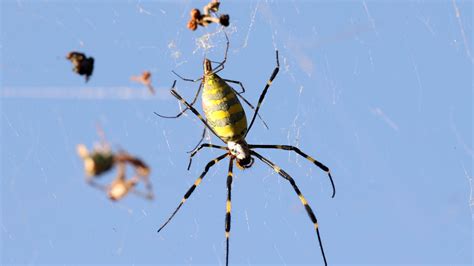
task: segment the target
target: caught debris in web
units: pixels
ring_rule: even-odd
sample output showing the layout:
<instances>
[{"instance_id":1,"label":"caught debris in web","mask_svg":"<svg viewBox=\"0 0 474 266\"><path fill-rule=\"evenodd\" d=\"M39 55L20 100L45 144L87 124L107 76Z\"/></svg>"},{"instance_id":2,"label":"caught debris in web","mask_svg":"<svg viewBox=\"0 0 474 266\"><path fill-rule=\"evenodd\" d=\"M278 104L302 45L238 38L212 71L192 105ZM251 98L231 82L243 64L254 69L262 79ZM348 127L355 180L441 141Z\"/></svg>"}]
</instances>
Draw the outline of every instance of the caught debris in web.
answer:
<instances>
[{"instance_id":1,"label":"caught debris in web","mask_svg":"<svg viewBox=\"0 0 474 266\"><path fill-rule=\"evenodd\" d=\"M228 27L230 23L229 20L230 18L228 14L219 15L218 10L221 3L217 0L213 0L209 3L203 7L203 14L200 10L195 8L191 10L190 15L190 19L187 24L187 28L194 31L200 26L205 27L210 24L213 23L219 24L225 27Z\"/></svg>"},{"instance_id":2,"label":"caught debris in web","mask_svg":"<svg viewBox=\"0 0 474 266\"><path fill-rule=\"evenodd\" d=\"M131 79L133 81L140 83L148 88L148 89L151 94L155 94L155 91L152 85L151 84L151 72L149 71L144 71L141 76L132 76Z\"/></svg>"},{"instance_id":3,"label":"caught debris in web","mask_svg":"<svg viewBox=\"0 0 474 266\"><path fill-rule=\"evenodd\" d=\"M94 58L92 57L86 57L86 55L82 53L73 51L67 54L66 59L70 60L72 63L74 67L73 66L73 71L78 74L81 75L85 76L85 80L87 83L89 79L93 72L94 66Z\"/></svg>"}]
</instances>

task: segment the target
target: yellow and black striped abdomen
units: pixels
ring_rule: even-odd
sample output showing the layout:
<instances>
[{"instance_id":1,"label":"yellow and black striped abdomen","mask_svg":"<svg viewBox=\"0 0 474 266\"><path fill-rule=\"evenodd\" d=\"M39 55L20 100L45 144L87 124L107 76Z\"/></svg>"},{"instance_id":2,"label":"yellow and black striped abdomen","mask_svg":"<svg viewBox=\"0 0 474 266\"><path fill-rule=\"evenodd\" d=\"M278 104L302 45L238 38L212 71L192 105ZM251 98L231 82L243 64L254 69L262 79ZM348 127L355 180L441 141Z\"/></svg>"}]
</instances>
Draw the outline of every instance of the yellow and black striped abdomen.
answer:
<instances>
[{"instance_id":1,"label":"yellow and black striped abdomen","mask_svg":"<svg viewBox=\"0 0 474 266\"><path fill-rule=\"evenodd\" d=\"M208 122L215 132L223 141L227 142L231 141L235 142L240 140L245 136L247 129L247 122L244 110L236 94L229 85L216 74L205 75L204 90L203 88L202 100L203 108Z\"/></svg>"}]
</instances>

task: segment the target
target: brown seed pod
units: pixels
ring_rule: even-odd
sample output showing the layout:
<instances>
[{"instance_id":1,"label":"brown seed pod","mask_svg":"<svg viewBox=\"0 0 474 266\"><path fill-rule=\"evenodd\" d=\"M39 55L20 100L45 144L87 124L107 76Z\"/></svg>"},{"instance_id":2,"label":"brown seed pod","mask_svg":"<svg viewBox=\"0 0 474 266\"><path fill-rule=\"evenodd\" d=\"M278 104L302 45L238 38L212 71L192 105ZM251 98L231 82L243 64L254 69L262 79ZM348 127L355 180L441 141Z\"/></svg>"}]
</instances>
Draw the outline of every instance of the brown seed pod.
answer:
<instances>
[{"instance_id":1,"label":"brown seed pod","mask_svg":"<svg viewBox=\"0 0 474 266\"><path fill-rule=\"evenodd\" d=\"M219 1L213 1L206 6L208 7L210 11L214 12L218 12L219 7L220 3Z\"/></svg>"},{"instance_id":2,"label":"brown seed pod","mask_svg":"<svg viewBox=\"0 0 474 266\"><path fill-rule=\"evenodd\" d=\"M195 19L191 19L188 21L187 28L193 31L195 31L197 28L197 23Z\"/></svg>"},{"instance_id":3,"label":"brown seed pod","mask_svg":"<svg viewBox=\"0 0 474 266\"><path fill-rule=\"evenodd\" d=\"M191 19L193 19L197 20L201 18L201 14L199 9L192 9L190 13Z\"/></svg>"},{"instance_id":4,"label":"brown seed pod","mask_svg":"<svg viewBox=\"0 0 474 266\"><path fill-rule=\"evenodd\" d=\"M142 79L143 79L145 83L149 84L151 82L150 77L151 77L151 73L148 71L144 71L142 74Z\"/></svg>"},{"instance_id":5,"label":"brown seed pod","mask_svg":"<svg viewBox=\"0 0 474 266\"><path fill-rule=\"evenodd\" d=\"M228 21L230 20L229 15L225 14L224 14L220 16L219 19L220 24L225 27L229 26L230 22Z\"/></svg>"}]
</instances>

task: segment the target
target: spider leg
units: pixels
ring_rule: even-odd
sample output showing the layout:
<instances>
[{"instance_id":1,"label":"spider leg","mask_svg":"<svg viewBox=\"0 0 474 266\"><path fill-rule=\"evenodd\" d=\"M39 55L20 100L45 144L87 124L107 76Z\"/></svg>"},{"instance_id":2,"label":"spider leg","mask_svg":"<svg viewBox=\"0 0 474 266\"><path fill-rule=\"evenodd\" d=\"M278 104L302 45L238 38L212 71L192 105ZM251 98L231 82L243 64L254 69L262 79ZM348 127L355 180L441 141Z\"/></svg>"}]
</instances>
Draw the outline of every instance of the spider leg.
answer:
<instances>
[{"instance_id":1,"label":"spider leg","mask_svg":"<svg viewBox=\"0 0 474 266\"><path fill-rule=\"evenodd\" d=\"M108 191L108 187L105 185L100 184L95 181L96 180L90 179L85 181L89 184L87 185L89 185L93 187L102 191L106 192Z\"/></svg>"},{"instance_id":2,"label":"spider leg","mask_svg":"<svg viewBox=\"0 0 474 266\"><path fill-rule=\"evenodd\" d=\"M155 114L163 118L178 118L183 114L189 109L187 106L186 108L181 111L181 112L174 116L164 116L159 114L155 112ZM203 83L201 82L199 86L198 90L193 100L190 104L192 106L193 106L197 99L202 88ZM207 128L204 128L201 139L199 141L196 145L192 150L196 149L196 147L200 144L201 144L205 137L206 129ZM172 89L174 89L175 85L175 83L173 83Z\"/></svg>"},{"instance_id":3,"label":"spider leg","mask_svg":"<svg viewBox=\"0 0 474 266\"><path fill-rule=\"evenodd\" d=\"M203 148L205 147L214 148L225 150L227 150L227 147L216 145L208 143L205 143L199 146L199 147L194 149L191 153L187 170L189 170L191 166L192 160L192 159L196 154L198 152Z\"/></svg>"},{"instance_id":4,"label":"spider leg","mask_svg":"<svg viewBox=\"0 0 474 266\"><path fill-rule=\"evenodd\" d=\"M262 104L268 89L271 85L273 81L277 75L279 71L279 63L278 50L276 50L276 64L277 64L271 75L271 76L263 90L261 94L256 108L254 114L250 123L247 131L245 136L244 137L248 134L254 122L260 108L261 104Z\"/></svg>"},{"instance_id":5,"label":"spider leg","mask_svg":"<svg viewBox=\"0 0 474 266\"><path fill-rule=\"evenodd\" d=\"M255 110L255 107L247 100L240 94L238 93L235 94L240 98L253 110ZM268 125L266 123L262 117L261 118L260 114L257 114L257 115L267 130L269 129Z\"/></svg>"},{"instance_id":6,"label":"spider leg","mask_svg":"<svg viewBox=\"0 0 474 266\"><path fill-rule=\"evenodd\" d=\"M227 196L226 207L225 226L226 248L226 266L228 265L229 259L229 241L231 225L231 193L233 177L233 159L232 157L229 161L229 167L227 179Z\"/></svg>"},{"instance_id":7,"label":"spider leg","mask_svg":"<svg viewBox=\"0 0 474 266\"><path fill-rule=\"evenodd\" d=\"M217 61L215 61L208 59L211 63L218 64L222 63L221 62Z\"/></svg>"},{"instance_id":8,"label":"spider leg","mask_svg":"<svg viewBox=\"0 0 474 266\"><path fill-rule=\"evenodd\" d=\"M124 197L132 190L133 186L135 186L137 181L137 177L132 178L127 181L125 176L126 170L126 161L117 161L118 167L118 171L117 176L107 187L107 194L109 199L115 201L121 200Z\"/></svg>"},{"instance_id":9,"label":"spider leg","mask_svg":"<svg viewBox=\"0 0 474 266\"><path fill-rule=\"evenodd\" d=\"M117 168L118 168L116 180L125 180L126 168L126 162L124 161L117 161ZM116 156L117 158L117 155Z\"/></svg>"},{"instance_id":10,"label":"spider leg","mask_svg":"<svg viewBox=\"0 0 474 266\"><path fill-rule=\"evenodd\" d=\"M206 133L206 127L204 127L201 137L199 141L195 146L193 146L195 147L186 153L190 153L196 149L197 149L200 144L201 144L205 137Z\"/></svg>"},{"instance_id":11,"label":"spider leg","mask_svg":"<svg viewBox=\"0 0 474 266\"><path fill-rule=\"evenodd\" d=\"M130 158L128 161L131 165L135 167L135 176L132 177L131 180L133 184L133 187L138 183L141 181L143 182L145 187L145 191L140 191L136 189L132 188L131 191L135 194L149 200L153 200L154 196L152 185L150 181L148 176L150 172L150 168L142 161L140 159L134 158Z\"/></svg>"},{"instance_id":12,"label":"spider leg","mask_svg":"<svg viewBox=\"0 0 474 266\"><path fill-rule=\"evenodd\" d=\"M203 79L202 77L201 77L197 79L191 79L185 78L183 77L173 70L172 73L179 77L181 79L188 82L194 82L192 83L199 81Z\"/></svg>"},{"instance_id":13,"label":"spider leg","mask_svg":"<svg viewBox=\"0 0 474 266\"><path fill-rule=\"evenodd\" d=\"M239 94L244 93L245 93L245 89L242 83L242 82L236 80L222 79L226 82L233 83L239 85L241 87L242 91L238 92L235 89L234 91ZM253 106L252 107L253 109Z\"/></svg>"},{"instance_id":14,"label":"spider leg","mask_svg":"<svg viewBox=\"0 0 474 266\"><path fill-rule=\"evenodd\" d=\"M285 145L249 145L249 148L256 148L277 149L293 151L303 157L317 166L328 174L332 187L333 191L332 196L333 199L334 197L336 192L334 183L329 168L320 162L303 152L298 148L293 146Z\"/></svg>"},{"instance_id":15,"label":"spider leg","mask_svg":"<svg viewBox=\"0 0 474 266\"><path fill-rule=\"evenodd\" d=\"M201 120L208 129L220 139L219 137L209 124L207 122L198 111L185 100L173 89L171 90L171 94L179 100ZM177 81L174 81L173 86L173 88L176 82Z\"/></svg>"},{"instance_id":16,"label":"spider leg","mask_svg":"<svg viewBox=\"0 0 474 266\"><path fill-rule=\"evenodd\" d=\"M118 152L114 158L118 165L118 176L115 180L122 180L126 182L126 186L131 192L147 199L153 200L154 196L151 184L149 181L148 176L150 172L150 168L140 159L132 156L125 152ZM125 181L125 167L127 163L134 167L135 171L135 175L131 178ZM145 186L146 192L138 191L133 188L141 181L143 181Z\"/></svg>"},{"instance_id":17,"label":"spider leg","mask_svg":"<svg viewBox=\"0 0 474 266\"><path fill-rule=\"evenodd\" d=\"M176 115L172 116L167 116L159 114L157 112L153 112L158 116L163 118L167 118L172 119L178 118L183 114L190 108L187 107L184 109ZM202 82L201 82L195 95L192 102L191 101L190 105L193 106L197 99L202 88ZM173 90L175 87L176 82L175 80L171 89Z\"/></svg>"},{"instance_id":18,"label":"spider leg","mask_svg":"<svg viewBox=\"0 0 474 266\"><path fill-rule=\"evenodd\" d=\"M287 173L275 164L266 158L251 149L251 154L255 156L260 160L269 166L282 177L290 182L294 190L298 196L301 202L304 206L307 213L314 225L317 235L321 252L323 257L324 263L327 266L327 263L322 243L319 231L318 221L315 215L304 196L302 194L295 182L293 178Z\"/></svg>"},{"instance_id":19,"label":"spider leg","mask_svg":"<svg viewBox=\"0 0 474 266\"><path fill-rule=\"evenodd\" d=\"M143 181L143 182L145 186L145 191L141 191L134 188L130 191L133 193L139 196L149 200L153 200L154 199L154 195L151 183L148 178L149 177L144 177L134 176L131 181L135 183L135 184L139 182L140 180Z\"/></svg>"},{"instance_id":20,"label":"spider leg","mask_svg":"<svg viewBox=\"0 0 474 266\"><path fill-rule=\"evenodd\" d=\"M238 92L234 89L231 86L231 89L235 92L237 96L241 99L253 110L255 110L255 107L244 97L241 94L245 93L245 89L242 83L242 82L234 80L224 79L223 80L230 83L238 84L242 89L242 91ZM266 123L260 115L259 113L258 115L259 119L260 119L266 128L269 129L268 125Z\"/></svg>"},{"instance_id":21,"label":"spider leg","mask_svg":"<svg viewBox=\"0 0 474 266\"><path fill-rule=\"evenodd\" d=\"M223 70L224 69L224 65L227 59L228 49L229 51L230 42L226 32L224 30L224 32L226 39L226 48L223 61L219 63L219 65L214 69L213 73L215 74Z\"/></svg>"},{"instance_id":22,"label":"spider leg","mask_svg":"<svg viewBox=\"0 0 474 266\"><path fill-rule=\"evenodd\" d=\"M210 168L223 159L229 154L225 153L211 161L206 165L204 170L195 182L188 190L185 194L178 206L175 210L163 225L159 228L157 232L159 233L172 219L176 214L181 207L185 202L191 195L198 185L199 185Z\"/></svg>"}]
</instances>

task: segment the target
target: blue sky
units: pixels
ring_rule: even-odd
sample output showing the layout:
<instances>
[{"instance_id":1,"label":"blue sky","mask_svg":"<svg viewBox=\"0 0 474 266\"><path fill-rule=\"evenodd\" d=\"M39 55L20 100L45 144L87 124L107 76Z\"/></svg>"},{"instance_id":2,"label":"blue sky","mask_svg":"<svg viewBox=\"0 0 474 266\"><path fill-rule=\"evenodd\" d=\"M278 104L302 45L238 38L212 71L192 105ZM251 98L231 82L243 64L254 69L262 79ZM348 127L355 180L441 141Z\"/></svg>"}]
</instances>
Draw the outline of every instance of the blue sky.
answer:
<instances>
[{"instance_id":1,"label":"blue sky","mask_svg":"<svg viewBox=\"0 0 474 266\"><path fill-rule=\"evenodd\" d=\"M1 2L1 242L1 263L5 265L30 264L164 264L224 264L224 225L227 161L213 168L172 222L158 235L156 230L172 211L208 161L221 153L210 150L203 151L194 161L191 170L187 172L188 152L199 139L203 125L191 114L178 120L163 120L152 113L175 114L179 106L168 91L174 79L173 70L189 78L201 77L203 57L222 60L225 38L216 25L192 32L185 27L190 9L204 6L207 1L6 1ZM296 145L331 168L337 191L336 197L331 199L331 187L325 173L290 152L260 150L265 155L292 175L317 215L329 264L416 264L471 265L473 253L472 179L472 98L472 1L314 1L222 1L221 12L230 14L231 26L227 28L231 45L223 77L244 82L247 91L244 96L254 104L275 66L274 49L280 52L281 68L260 111L270 130L257 121L247 139L248 143ZM252 168L244 171L235 169L230 261L234 265L282 264L286 265L323 263L311 223L290 185L257 160ZM110 202L104 194L86 185L81 161L75 152L76 144L83 143L90 147L99 140L96 124L101 125L110 144L140 157L152 167L151 179L157 199L149 202L131 195L121 202ZM72 66L64 57L72 49L95 57L96 67L89 84L71 71ZM149 96L145 88L129 80L145 70L151 70L158 96ZM177 89L189 100L198 85L178 80ZM211 48L205 51L197 40L210 33ZM111 173L102 179L109 182L115 175ZM212 136L211 143L222 144Z\"/></svg>"}]
</instances>

